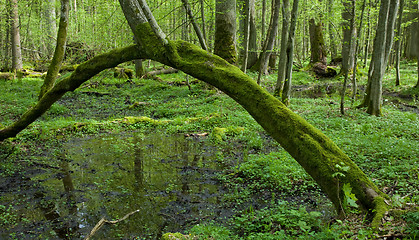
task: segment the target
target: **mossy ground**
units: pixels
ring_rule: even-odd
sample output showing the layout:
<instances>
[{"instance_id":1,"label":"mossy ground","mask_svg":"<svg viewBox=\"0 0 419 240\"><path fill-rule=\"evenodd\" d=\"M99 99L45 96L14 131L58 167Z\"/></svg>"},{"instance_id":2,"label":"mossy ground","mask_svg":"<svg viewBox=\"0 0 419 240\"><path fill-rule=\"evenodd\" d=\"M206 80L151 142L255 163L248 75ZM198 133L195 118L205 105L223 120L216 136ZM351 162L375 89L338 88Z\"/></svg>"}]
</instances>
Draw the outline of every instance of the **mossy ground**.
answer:
<instances>
[{"instance_id":1,"label":"mossy ground","mask_svg":"<svg viewBox=\"0 0 419 240\"><path fill-rule=\"evenodd\" d=\"M191 229L190 233L200 239L296 239L310 239L374 238L392 231L414 239L415 223L406 226L400 217L388 216L388 222L382 232L368 229L368 222L354 209L354 215L342 221L318 211L317 205L329 206L316 185L298 164L284 151L263 134L263 130L243 108L226 95L199 82L191 85L191 89L173 83L185 80L187 75L180 73L161 76L162 81L142 79L127 80L113 78L111 71L104 71L75 91L68 93L44 115L16 137L1 143L0 156L0 176L12 175L31 165L25 159L31 159L31 155L39 155L54 149L37 149L41 142L51 142L51 147L63 138L69 139L77 136L130 131L162 131L170 133L208 133L221 148L226 144L236 144L247 147L248 153L240 164L234 164L218 178L231 192L222 200L236 209L236 215L223 226L218 223L203 221ZM395 72L391 69L384 79L385 92L382 118L371 117L362 110L350 107L358 105L347 100L346 116L340 115L338 91L330 91L330 86L339 86L340 79L316 79L305 72L294 72L293 81L303 93L291 100L290 109L299 114L330 137L374 182L379 188L391 196L391 207L401 209L410 209L419 203L418 187L419 182L418 153L419 146L418 91L412 88L416 82L415 64L405 62L402 66L402 86L394 87ZM36 78L0 82L2 93L0 99L0 127L9 125L35 103L42 81ZM24 220L15 218L0 205L0 226L10 226ZM256 194L265 194L268 208L254 209L248 201ZM272 92L276 81L275 74L262 79L264 87ZM366 80L366 70L360 69L361 89ZM311 87L314 83L318 87L307 89L300 86ZM256 78L254 73L248 75ZM309 213L313 208L317 211Z\"/></svg>"}]
</instances>

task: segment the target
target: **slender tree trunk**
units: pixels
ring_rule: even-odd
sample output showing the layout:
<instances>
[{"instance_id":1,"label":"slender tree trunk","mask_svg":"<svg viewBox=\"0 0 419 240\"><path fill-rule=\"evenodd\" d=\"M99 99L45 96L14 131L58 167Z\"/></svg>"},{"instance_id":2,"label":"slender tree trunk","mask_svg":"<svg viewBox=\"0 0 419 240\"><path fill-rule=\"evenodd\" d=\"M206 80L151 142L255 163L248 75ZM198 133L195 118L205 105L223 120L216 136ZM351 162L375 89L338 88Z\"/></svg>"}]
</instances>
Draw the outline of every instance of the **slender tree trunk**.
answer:
<instances>
[{"instance_id":1,"label":"slender tree trunk","mask_svg":"<svg viewBox=\"0 0 419 240\"><path fill-rule=\"evenodd\" d=\"M3 67L5 71L9 71L10 69L11 56L10 52L11 34L11 3L10 1L6 1L6 10L4 14L5 14L5 33L6 31L5 38L4 50L3 61Z\"/></svg>"},{"instance_id":2,"label":"slender tree trunk","mask_svg":"<svg viewBox=\"0 0 419 240\"><path fill-rule=\"evenodd\" d=\"M381 116L382 92L382 79L384 75L393 41L395 20L396 19L399 2L398 0L382 0L380 8L379 17L376 36L374 40L374 49L369 71L370 72L368 80L367 93L364 100L364 103L367 107L367 113L377 116Z\"/></svg>"},{"instance_id":3,"label":"slender tree trunk","mask_svg":"<svg viewBox=\"0 0 419 240\"><path fill-rule=\"evenodd\" d=\"M141 59L136 59L135 62L135 67L136 77L139 78L143 77L145 74L145 70L143 64L143 60Z\"/></svg>"},{"instance_id":4,"label":"slender tree trunk","mask_svg":"<svg viewBox=\"0 0 419 240\"><path fill-rule=\"evenodd\" d=\"M41 88L39 96L40 100L44 94L51 89L54 85L63 61L65 52L67 36L67 32L69 17L70 0L61 0L61 13L59 25L59 29L57 35L57 41L55 50L54 55L48 70L47 75Z\"/></svg>"},{"instance_id":5,"label":"slender tree trunk","mask_svg":"<svg viewBox=\"0 0 419 240\"><path fill-rule=\"evenodd\" d=\"M328 0L328 11L329 23L328 25L329 31L330 47L331 59L335 59L337 54L335 38L335 36L332 21L333 18L334 20L334 14L333 10L334 1L332 0Z\"/></svg>"},{"instance_id":6,"label":"slender tree trunk","mask_svg":"<svg viewBox=\"0 0 419 240\"><path fill-rule=\"evenodd\" d=\"M341 92L340 112L343 116L345 114L344 105L345 96L346 90L349 74L353 67L354 55L354 44L353 44L355 36L354 37L355 31L355 0L345 0L343 1L344 9L342 13L342 17L344 21L343 26L343 31L344 39L343 37L342 62L342 66L341 71L344 75L344 80Z\"/></svg>"},{"instance_id":7,"label":"slender tree trunk","mask_svg":"<svg viewBox=\"0 0 419 240\"><path fill-rule=\"evenodd\" d=\"M23 67L21 49L20 32L20 28L18 10L17 0L10 0L11 12L10 17L11 15L11 26L12 48L12 70L14 71L18 71L22 69Z\"/></svg>"},{"instance_id":8,"label":"slender tree trunk","mask_svg":"<svg viewBox=\"0 0 419 240\"><path fill-rule=\"evenodd\" d=\"M366 4L366 0L364 0L362 6L360 21L358 29L359 35L356 39L355 49L354 58L354 65L352 81L352 95L351 97L352 101L352 105L355 101L357 92L357 78L356 80L357 66L358 65L357 61L359 50L359 44L363 27L363 23L364 15Z\"/></svg>"},{"instance_id":9,"label":"slender tree trunk","mask_svg":"<svg viewBox=\"0 0 419 240\"><path fill-rule=\"evenodd\" d=\"M261 80L261 76L267 72L267 67L269 59L270 56L274 46L275 41L278 31L278 23L279 19L280 5L281 1L279 0L273 0L274 2L269 29L268 32L264 46L263 51L261 54L260 59L259 71L257 83L260 84Z\"/></svg>"},{"instance_id":10,"label":"slender tree trunk","mask_svg":"<svg viewBox=\"0 0 419 240\"><path fill-rule=\"evenodd\" d=\"M294 0L293 4L293 8L291 14L291 21L290 28L288 36L287 51L286 50L287 55L287 59L286 72L283 92L282 95L282 101L285 105L289 105L290 100L291 96L292 78L293 58L294 53L295 35L298 16L299 0Z\"/></svg>"},{"instance_id":11,"label":"slender tree trunk","mask_svg":"<svg viewBox=\"0 0 419 240\"><path fill-rule=\"evenodd\" d=\"M235 64L237 61L236 38L236 0L216 0L216 14L215 41L214 54L219 56L231 63Z\"/></svg>"},{"instance_id":12,"label":"slender tree trunk","mask_svg":"<svg viewBox=\"0 0 419 240\"><path fill-rule=\"evenodd\" d=\"M248 63L249 47L250 24L251 10L251 6L254 5L254 0L246 0L245 3L245 14L246 14L244 22L244 38L243 42L244 50L243 57L242 70L245 74L246 72Z\"/></svg>"},{"instance_id":13,"label":"slender tree trunk","mask_svg":"<svg viewBox=\"0 0 419 240\"><path fill-rule=\"evenodd\" d=\"M262 0L262 16L261 23L262 27L261 32L261 36L262 41L261 43L263 49L264 44L265 44L263 40L265 36L266 20L266 13L267 9L266 4L266 0ZM276 0L272 0L274 1Z\"/></svg>"},{"instance_id":14,"label":"slender tree trunk","mask_svg":"<svg viewBox=\"0 0 419 240\"><path fill-rule=\"evenodd\" d=\"M340 74L344 75L352 71L353 67L354 51L353 52L354 40L353 42L355 30L354 25L354 20L355 16L352 14L354 13L352 0L343 0L342 19L343 19L342 28L343 35L342 50L342 66Z\"/></svg>"},{"instance_id":15,"label":"slender tree trunk","mask_svg":"<svg viewBox=\"0 0 419 240\"><path fill-rule=\"evenodd\" d=\"M365 68L367 66L367 62L369 49L370 44L371 30L370 14L372 6L372 1L370 1L370 3L367 14L367 32L365 37L366 41L365 47L364 50L364 56L363 60Z\"/></svg>"},{"instance_id":16,"label":"slender tree trunk","mask_svg":"<svg viewBox=\"0 0 419 240\"><path fill-rule=\"evenodd\" d=\"M290 17L289 0L285 0L283 1L282 12L283 22L282 26L280 54L278 68L278 73L276 86L274 91L274 95L277 96L281 97L285 80L287 60L287 49L289 30L290 21Z\"/></svg>"},{"instance_id":17,"label":"slender tree trunk","mask_svg":"<svg viewBox=\"0 0 419 240\"><path fill-rule=\"evenodd\" d=\"M46 27L47 35L45 40L46 42L46 53L49 59L53 56L54 52L54 46L56 42L57 41L54 41L55 36L57 36L57 26L56 21L55 4L55 0L48 0L47 3L47 8L45 9Z\"/></svg>"},{"instance_id":18,"label":"slender tree trunk","mask_svg":"<svg viewBox=\"0 0 419 240\"><path fill-rule=\"evenodd\" d=\"M199 40L201 46L204 50L208 50L205 40L205 38L201 31L201 30L198 25L194 18L193 14L190 7L188 0L182 0L184 7L194 28L194 29Z\"/></svg>"},{"instance_id":19,"label":"slender tree trunk","mask_svg":"<svg viewBox=\"0 0 419 240\"><path fill-rule=\"evenodd\" d=\"M395 46L395 53L396 57L395 62L396 78L396 82L395 85L398 86L400 85L400 69L401 45L402 31L402 27L401 29L403 14L404 4L404 0L400 0L399 13L399 17L397 23L397 36Z\"/></svg>"},{"instance_id":20,"label":"slender tree trunk","mask_svg":"<svg viewBox=\"0 0 419 240\"><path fill-rule=\"evenodd\" d=\"M200 0L201 19L202 23L202 31L204 42L207 42L207 38L205 22L205 11L204 0Z\"/></svg>"}]
</instances>

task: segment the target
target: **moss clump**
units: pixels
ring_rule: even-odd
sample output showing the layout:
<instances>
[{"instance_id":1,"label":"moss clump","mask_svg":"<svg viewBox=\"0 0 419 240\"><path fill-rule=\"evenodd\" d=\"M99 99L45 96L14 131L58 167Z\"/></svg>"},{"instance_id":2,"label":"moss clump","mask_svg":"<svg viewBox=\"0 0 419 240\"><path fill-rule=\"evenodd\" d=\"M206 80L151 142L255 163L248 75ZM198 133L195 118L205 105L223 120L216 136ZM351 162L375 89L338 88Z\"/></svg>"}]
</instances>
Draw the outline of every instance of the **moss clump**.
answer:
<instances>
[{"instance_id":1,"label":"moss clump","mask_svg":"<svg viewBox=\"0 0 419 240\"><path fill-rule=\"evenodd\" d=\"M189 239L189 236L181 234L182 233L166 233L164 234L163 234L161 239L164 240L178 240Z\"/></svg>"},{"instance_id":2,"label":"moss clump","mask_svg":"<svg viewBox=\"0 0 419 240\"><path fill-rule=\"evenodd\" d=\"M149 123L155 125L156 125L160 122L157 120L155 120L151 118L144 116L137 117L133 116L128 116L123 119L123 122L130 124L143 123Z\"/></svg>"},{"instance_id":3,"label":"moss clump","mask_svg":"<svg viewBox=\"0 0 419 240\"><path fill-rule=\"evenodd\" d=\"M244 132L245 129L242 127L234 127L222 128L216 127L212 130L211 134L211 138L217 142L221 142L226 139L226 136L229 135L236 135L241 133Z\"/></svg>"}]
</instances>

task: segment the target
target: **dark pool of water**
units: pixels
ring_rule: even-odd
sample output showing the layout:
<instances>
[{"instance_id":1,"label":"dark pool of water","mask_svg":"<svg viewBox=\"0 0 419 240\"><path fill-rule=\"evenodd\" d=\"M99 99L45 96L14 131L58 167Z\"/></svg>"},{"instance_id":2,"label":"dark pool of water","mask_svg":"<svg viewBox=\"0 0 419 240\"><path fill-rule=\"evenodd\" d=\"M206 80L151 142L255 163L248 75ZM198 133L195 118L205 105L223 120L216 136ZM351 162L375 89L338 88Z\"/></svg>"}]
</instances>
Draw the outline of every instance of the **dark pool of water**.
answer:
<instances>
[{"instance_id":1,"label":"dark pool of water","mask_svg":"<svg viewBox=\"0 0 419 240\"><path fill-rule=\"evenodd\" d=\"M151 135L135 134L131 135L105 136L74 139L63 144L54 157L47 155L44 163L51 157L51 164L43 164L37 163L39 172L14 177L23 183L11 188L11 179L6 186L0 186L2 205L9 201L15 206L9 211L19 209L15 216L25 216L25 220L19 218L20 223L10 230L3 233L0 237L10 236L15 231L17 236L33 238L62 237L68 235L75 239L84 238L102 217L108 220L116 220L133 211L140 210L121 223L113 225L107 224L94 234L94 239L131 239L135 237L142 239L154 239L168 231L180 231L203 220L220 219L232 215L231 210L221 207L220 202L224 191L215 178L215 174L225 167L225 160L220 159L220 150L201 137L186 137L182 135L149 134ZM24 225L21 221L28 221Z\"/></svg>"}]
</instances>

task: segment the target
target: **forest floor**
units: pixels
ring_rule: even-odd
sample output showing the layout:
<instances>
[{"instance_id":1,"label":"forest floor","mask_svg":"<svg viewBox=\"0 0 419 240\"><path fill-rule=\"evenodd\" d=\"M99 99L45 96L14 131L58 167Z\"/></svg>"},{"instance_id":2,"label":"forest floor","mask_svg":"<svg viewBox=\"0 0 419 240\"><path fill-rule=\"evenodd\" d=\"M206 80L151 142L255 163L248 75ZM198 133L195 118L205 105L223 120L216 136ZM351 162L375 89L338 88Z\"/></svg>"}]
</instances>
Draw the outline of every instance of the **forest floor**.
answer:
<instances>
[{"instance_id":1,"label":"forest floor","mask_svg":"<svg viewBox=\"0 0 419 240\"><path fill-rule=\"evenodd\" d=\"M76 213L74 218L66 218L72 211L65 208L69 191L51 192L52 185L61 185L67 175L59 159L65 158L72 148L87 152L77 163L73 158L69 172L73 173L75 167L86 168L82 161L90 161L87 143L102 140L97 144L109 144L98 151L121 151L119 158L123 159L127 148L132 150L126 139L133 133L145 139L148 135L179 136L186 139L193 138L201 144L216 149L215 157L222 167L215 170L205 169L205 173L222 193L216 200L221 207L220 214L225 216L201 215L172 229L162 222L157 230L145 227L138 229L126 227L130 224L129 219L115 226L104 226L105 235L96 235L112 239L154 239L169 231L180 232L191 239L419 239L419 150L419 90L412 88L417 80L416 63L403 62L402 67L402 86L394 87L394 70L389 70L384 79L383 117L368 116L363 109L358 109L366 82L366 70L359 69L360 85L356 101L346 100L346 115L341 115L339 109L339 95L342 79L318 79L306 72L293 72L293 96L289 108L303 117L330 137L374 182L379 188L390 196L391 211L380 229L369 229L369 217L354 205L351 214L344 219L337 218L330 203L311 178L278 144L274 142L242 107L221 92L181 73L160 75L161 80L139 79L114 79L110 71L104 71L73 92L68 93L45 114L16 137L0 143L0 225L2 229L0 238L15 239L29 238L34 239L75 238L87 235L96 222L104 215L115 219L134 209L122 208L125 212L110 216L112 206L93 208L87 207L88 190L93 185L102 187L120 185L101 195L101 201L110 194L115 198L132 194L130 188L120 188L127 180L93 181L84 185L75 183L71 190ZM0 127L7 126L17 119L31 106L35 104L42 80L37 77L10 81L0 81ZM272 93L276 80L276 73L263 78L262 86ZM159 194L163 197L172 193L176 187L169 184ZM160 218L168 216L179 222L180 210L176 216L160 211ZM127 166L114 161L109 165L121 169ZM91 172L104 171L104 167L96 166ZM115 201L115 205L124 205L124 200ZM256 73L248 73L252 77L256 78ZM56 212L57 217L46 214Z\"/></svg>"}]
</instances>

